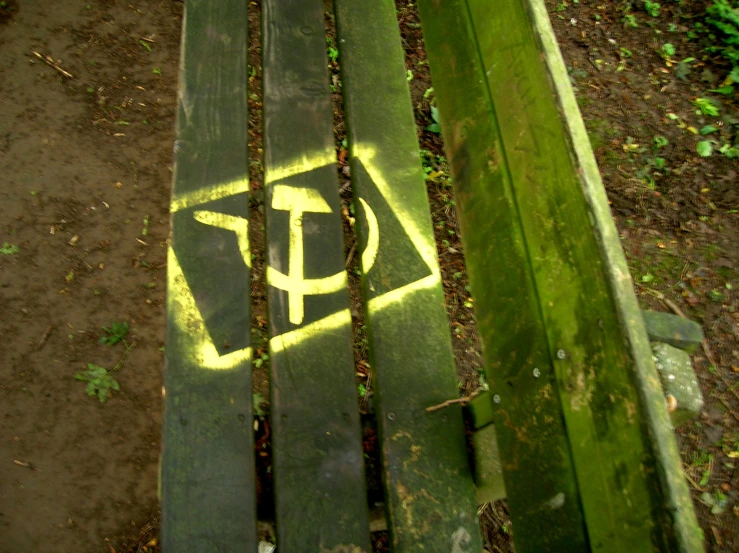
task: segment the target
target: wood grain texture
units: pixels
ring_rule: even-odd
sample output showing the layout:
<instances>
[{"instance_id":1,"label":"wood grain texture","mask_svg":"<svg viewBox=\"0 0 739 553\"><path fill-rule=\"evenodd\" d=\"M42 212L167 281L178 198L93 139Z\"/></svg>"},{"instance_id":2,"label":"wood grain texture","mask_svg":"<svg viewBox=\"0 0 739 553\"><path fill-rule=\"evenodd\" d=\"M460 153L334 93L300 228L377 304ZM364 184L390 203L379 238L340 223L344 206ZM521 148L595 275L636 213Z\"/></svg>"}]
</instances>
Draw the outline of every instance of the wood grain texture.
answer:
<instances>
[{"instance_id":1,"label":"wood grain texture","mask_svg":"<svg viewBox=\"0 0 739 553\"><path fill-rule=\"evenodd\" d=\"M355 383L348 298L328 78L322 0L266 0L263 13L264 125L266 200L268 308L271 342L271 396L273 469L276 504L277 542L283 551L369 551L369 529L358 404Z\"/></svg>"},{"instance_id":2,"label":"wood grain texture","mask_svg":"<svg viewBox=\"0 0 739 553\"><path fill-rule=\"evenodd\" d=\"M424 29L445 137L458 194L468 264L486 356L486 373L497 402L493 405L502 448L507 490L515 525L529 525L531 532L516 533L517 550L534 551L551 544L551 529L564 538L564 533L550 518L569 506L576 518L580 544L565 549L609 551L695 550L695 521L685 483L681 482L675 439L667 436L667 414L629 277L605 197L585 135L542 2L470 0L455 2L422 1L421 5ZM523 505L533 491L519 488L521 461L509 449L540 438L542 429L555 429L562 459L569 465L567 487L547 501L539 499ZM550 473L546 461L527 466L529 484ZM537 321L527 336L519 333L521 317ZM532 390L547 398L547 411L542 411L529 395ZM496 269L483 261L487 256L501 260ZM525 354L534 348L541 352L538 361ZM682 520L683 528L672 525L675 514ZM501 319L512 325L507 333L501 326ZM495 212L496 223L484 222Z\"/></svg>"},{"instance_id":3,"label":"wood grain texture","mask_svg":"<svg viewBox=\"0 0 739 553\"><path fill-rule=\"evenodd\" d=\"M172 245L169 251L167 305L167 339L165 381L166 397L162 467L162 547L170 553L230 551L248 553L256 552L256 504L252 425L251 365L249 353L250 289L249 270L239 244L244 244L248 212L247 107L246 89L247 67L247 3L237 0L189 0L183 24L178 117L172 204ZM236 231L206 223L215 219L236 222ZM198 217L203 211L212 215Z\"/></svg>"},{"instance_id":4,"label":"wood grain texture","mask_svg":"<svg viewBox=\"0 0 739 553\"><path fill-rule=\"evenodd\" d=\"M585 551L588 542L567 433L555 389L553 362L550 356L533 275L528 263L528 252L516 206L509 172L503 160L504 152L497 121L485 85L474 33L464 0L420 2L421 18L452 176L475 306L478 329L481 335L487 380L493 392L487 396L494 414L508 498L518 551ZM549 508L550 501L566 500L556 508ZM539 379L533 376L534 369L539 369ZM498 403L491 402L498 395Z\"/></svg>"},{"instance_id":5,"label":"wood grain texture","mask_svg":"<svg viewBox=\"0 0 739 553\"><path fill-rule=\"evenodd\" d=\"M457 546L460 550L479 551L482 547L472 481L467 458L461 408L457 405L430 414L425 408L458 396L455 368L426 191L394 3L390 0L335 0L345 110L348 132L352 181L362 251L366 251L375 231L371 219L378 219L379 247L376 257L363 256L363 295L370 342L370 353L392 550L399 553L412 551L447 552Z\"/></svg>"}]
</instances>

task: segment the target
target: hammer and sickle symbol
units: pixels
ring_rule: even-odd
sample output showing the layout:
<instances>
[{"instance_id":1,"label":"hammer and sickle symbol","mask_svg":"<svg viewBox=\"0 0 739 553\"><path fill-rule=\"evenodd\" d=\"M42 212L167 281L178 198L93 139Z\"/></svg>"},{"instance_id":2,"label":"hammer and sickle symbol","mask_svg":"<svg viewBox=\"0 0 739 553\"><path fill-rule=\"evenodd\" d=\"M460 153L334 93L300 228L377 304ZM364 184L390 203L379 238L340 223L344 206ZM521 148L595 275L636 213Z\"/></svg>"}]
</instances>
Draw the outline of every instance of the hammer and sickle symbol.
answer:
<instances>
[{"instance_id":1,"label":"hammer and sickle symbol","mask_svg":"<svg viewBox=\"0 0 739 553\"><path fill-rule=\"evenodd\" d=\"M287 275L267 265L267 282L276 287L288 292L288 308L290 322L297 325L304 320L304 297L308 295L329 294L337 291L346 285L346 279L343 271L327 277L311 279L304 278L304 250L303 219L304 213L331 213L331 209L318 190L307 188L295 188L278 184L273 187L272 208L289 212L289 269ZM248 221L244 218L211 211L198 210L193 213L194 218L201 223L233 231L236 235L240 252L247 267L251 268L251 258L248 234ZM375 214L363 198L358 199L364 209L369 228L367 245L362 255L362 266L364 273L368 272L375 262L379 248L379 226Z\"/></svg>"}]
</instances>

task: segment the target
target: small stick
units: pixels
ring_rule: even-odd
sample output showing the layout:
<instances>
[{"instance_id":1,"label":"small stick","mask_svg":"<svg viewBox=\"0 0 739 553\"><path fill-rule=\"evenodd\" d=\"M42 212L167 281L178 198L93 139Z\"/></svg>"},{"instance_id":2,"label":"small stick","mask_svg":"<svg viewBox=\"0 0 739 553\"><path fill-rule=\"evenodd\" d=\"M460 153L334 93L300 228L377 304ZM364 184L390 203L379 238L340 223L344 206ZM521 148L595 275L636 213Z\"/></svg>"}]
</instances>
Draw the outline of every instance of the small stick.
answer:
<instances>
[{"instance_id":1,"label":"small stick","mask_svg":"<svg viewBox=\"0 0 739 553\"><path fill-rule=\"evenodd\" d=\"M48 65L58 71L64 76L68 78L72 79L74 78L72 74L66 71L61 68L48 58L35 51L32 51L33 54Z\"/></svg>"},{"instance_id":2,"label":"small stick","mask_svg":"<svg viewBox=\"0 0 739 553\"><path fill-rule=\"evenodd\" d=\"M465 397L447 400L439 404L425 408L427 412L433 412L455 404L461 404L463 405L475 398L479 393L479 391L476 391L469 395Z\"/></svg>"},{"instance_id":3,"label":"small stick","mask_svg":"<svg viewBox=\"0 0 739 553\"><path fill-rule=\"evenodd\" d=\"M722 395L718 394L716 396L726 408L729 413L739 422L739 415L734 411L729 403Z\"/></svg>"},{"instance_id":4,"label":"small stick","mask_svg":"<svg viewBox=\"0 0 739 553\"><path fill-rule=\"evenodd\" d=\"M699 486L695 481L687 472L683 472L683 476L691 483L696 490L703 492L707 491L707 490Z\"/></svg>"},{"instance_id":5,"label":"small stick","mask_svg":"<svg viewBox=\"0 0 739 553\"><path fill-rule=\"evenodd\" d=\"M15 464L22 467L27 468L31 470L39 470L31 463L13 459L13 463Z\"/></svg>"},{"instance_id":6,"label":"small stick","mask_svg":"<svg viewBox=\"0 0 739 553\"><path fill-rule=\"evenodd\" d=\"M719 534L718 531L715 526L712 525L711 528L713 534L718 546L721 547L723 544Z\"/></svg>"},{"instance_id":7,"label":"small stick","mask_svg":"<svg viewBox=\"0 0 739 553\"><path fill-rule=\"evenodd\" d=\"M349 252L347 256L346 265L345 263L345 268L349 269L348 268L351 262L355 252L357 243L355 239L355 241L351 247Z\"/></svg>"},{"instance_id":8,"label":"small stick","mask_svg":"<svg viewBox=\"0 0 739 553\"><path fill-rule=\"evenodd\" d=\"M125 341L124 339L124 343L127 347L123 355L119 361L116 365L112 370L108 371L109 375L115 372L121 368L126 358L130 352L137 344L136 341L129 345Z\"/></svg>"},{"instance_id":9,"label":"small stick","mask_svg":"<svg viewBox=\"0 0 739 553\"><path fill-rule=\"evenodd\" d=\"M46 342L48 339L53 330L53 326L49 326L43 334L39 342L37 349L40 350Z\"/></svg>"}]
</instances>

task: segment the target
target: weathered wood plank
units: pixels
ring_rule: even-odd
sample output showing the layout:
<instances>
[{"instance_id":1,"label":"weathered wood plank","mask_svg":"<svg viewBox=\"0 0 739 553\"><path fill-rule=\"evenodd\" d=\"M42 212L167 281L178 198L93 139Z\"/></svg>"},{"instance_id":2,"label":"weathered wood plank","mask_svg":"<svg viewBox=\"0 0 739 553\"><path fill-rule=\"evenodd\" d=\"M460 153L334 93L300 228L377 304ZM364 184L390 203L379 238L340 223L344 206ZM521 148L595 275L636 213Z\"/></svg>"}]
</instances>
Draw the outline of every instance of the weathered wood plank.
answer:
<instances>
[{"instance_id":1,"label":"weathered wood plank","mask_svg":"<svg viewBox=\"0 0 739 553\"><path fill-rule=\"evenodd\" d=\"M489 103L488 119L494 119L501 146L482 152L492 169L502 167L506 177L500 185L509 208L519 219L527 268L544 327L543 341L549 361L543 374L550 380L566 429L580 497L562 496L565 506L570 498L581 503L590 549L602 551L700 550L697 528L673 436L630 279L604 193L543 3L538 0L470 0L458 6L458 18L467 18L466 28L449 49L459 48L462 41L476 43L474 80L482 80L487 90L479 90ZM453 145L451 154L460 193L478 199L486 181L465 178L471 136L480 123L464 118L465 113L438 88L460 55L452 52L446 63L440 56L441 48L428 46L445 138ZM492 393L498 395L496 430L504 420L523 436L534 429L511 416L506 402L516 400L521 381L495 379L495 366L487 365ZM494 339L485 315L517 297L500 279L494 285L502 294L492 302L476 302L486 349ZM465 243L474 291L480 295L483 269L477 262L476 238ZM463 236L482 234L474 210L462 205L467 231ZM441 3L431 0L423 1L424 26L439 14L431 14L432 4L438 11ZM511 234L483 232L483 238L505 247ZM517 362L521 377L531 375L532 366ZM512 506L516 494L506 473L506 486ZM456 95L471 83L455 81L453 88ZM515 533L519 550L528 537Z\"/></svg>"},{"instance_id":2,"label":"weathered wood plank","mask_svg":"<svg viewBox=\"0 0 739 553\"><path fill-rule=\"evenodd\" d=\"M247 109L247 4L239 0L188 1L183 26L175 169L172 198L172 242L168 258L167 337L165 381L166 396L162 468L162 545L167 552L256 552L256 504L252 425L252 401L249 338L250 279L247 226L248 210Z\"/></svg>"},{"instance_id":3,"label":"weathered wood plank","mask_svg":"<svg viewBox=\"0 0 739 553\"><path fill-rule=\"evenodd\" d=\"M447 155L450 164L476 313L485 362L486 377L497 398L493 406L507 493L518 551L584 551L587 547L587 538L567 436L558 399L554 392L555 383L544 327L520 221L518 217L494 112L491 107L473 31L464 0L428 1L419 3L426 47L441 117Z\"/></svg>"},{"instance_id":4,"label":"weathered wood plank","mask_svg":"<svg viewBox=\"0 0 739 553\"><path fill-rule=\"evenodd\" d=\"M457 396L456 374L432 227L394 3L390 0L335 0L345 109L348 131L352 179L362 256L362 283L371 349L370 353L382 454L389 526L394 551L448 551L456 546L476 552L482 548L473 487L467 458L461 410L458 406L430 413L424 409Z\"/></svg>"},{"instance_id":5,"label":"weathered wood plank","mask_svg":"<svg viewBox=\"0 0 739 553\"><path fill-rule=\"evenodd\" d=\"M272 442L277 525L277 542L283 551L369 551L369 532L359 414L355 386L350 317L333 138L322 0L266 0L263 15L264 123L266 200L268 309L271 337L271 405L273 436Z\"/></svg>"}]
</instances>

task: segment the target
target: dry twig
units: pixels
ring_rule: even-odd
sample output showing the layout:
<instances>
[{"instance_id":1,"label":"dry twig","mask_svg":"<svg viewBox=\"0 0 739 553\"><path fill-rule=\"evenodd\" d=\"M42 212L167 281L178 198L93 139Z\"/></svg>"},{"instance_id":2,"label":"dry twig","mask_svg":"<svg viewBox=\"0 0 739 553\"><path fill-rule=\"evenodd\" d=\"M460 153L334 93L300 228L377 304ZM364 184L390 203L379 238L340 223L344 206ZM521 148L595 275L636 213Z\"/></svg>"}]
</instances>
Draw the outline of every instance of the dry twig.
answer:
<instances>
[{"instance_id":1,"label":"dry twig","mask_svg":"<svg viewBox=\"0 0 739 553\"><path fill-rule=\"evenodd\" d=\"M68 78L73 79L74 78L72 74L66 71L60 67L48 56L44 56L36 51L31 51L34 55L45 63L59 72L64 76Z\"/></svg>"},{"instance_id":2,"label":"dry twig","mask_svg":"<svg viewBox=\"0 0 739 553\"><path fill-rule=\"evenodd\" d=\"M43 334L41 338L40 339L37 349L41 349L48 339L53 330L53 326L49 326Z\"/></svg>"},{"instance_id":3,"label":"dry twig","mask_svg":"<svg viewBox=\"0 0 739 553\"><path fill-rule=\"evenodd\" d=\"M433 412L455 404L460 404L464 405L476 397L480 394L480 389L465 397L447 400L439 404L425 408L427 412Z\"/></svg>"}]
</instances>

